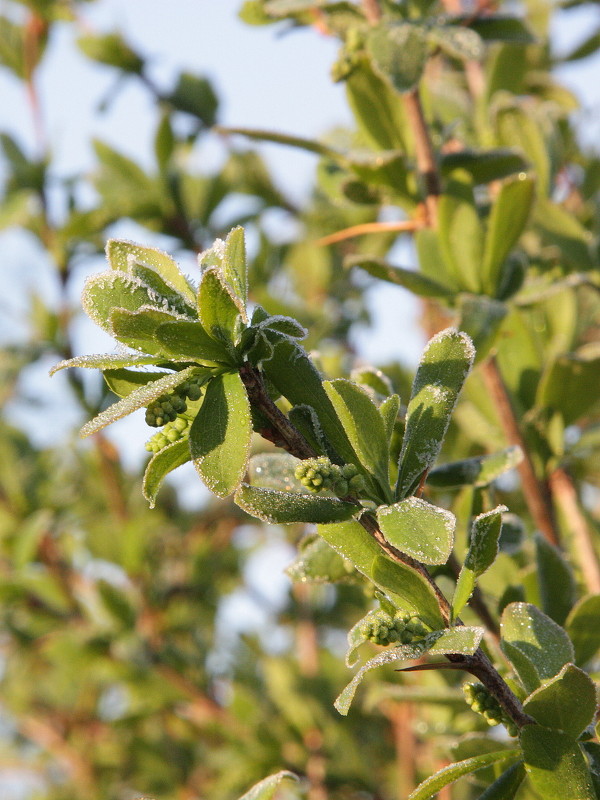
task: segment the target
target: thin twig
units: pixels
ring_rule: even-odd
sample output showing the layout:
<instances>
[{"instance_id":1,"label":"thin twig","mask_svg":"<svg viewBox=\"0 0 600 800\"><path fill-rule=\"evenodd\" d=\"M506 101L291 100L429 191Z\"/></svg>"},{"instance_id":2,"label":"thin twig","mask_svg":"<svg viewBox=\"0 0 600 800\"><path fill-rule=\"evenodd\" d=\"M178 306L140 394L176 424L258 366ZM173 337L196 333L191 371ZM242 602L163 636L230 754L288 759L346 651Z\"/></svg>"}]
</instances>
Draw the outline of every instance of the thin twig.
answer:
<instances>
[{"instance_id":1,"label":"thin twig","mask_svg":"<svg viewBox=\"0 0 600 800\"><path fill-rule=\"evenodd\" d=\"M324 246L342 241L362 235L373 233L404 232L413 232L420 229L424 226L423 220L414 219L410 220L389 222L376 222L357 224L325 236L315 240L314 244L318 246Z\"/></svg>"},{"instance_id":2,"label":"thin twig","mask_svg":"<svg viewBox=\"0 0 600 800\"><path fill-rule=\"evenodd\" d=\"M551 500L547 487L537 477L527 443L522 433L507 390L495 358L491 357L482 365L482 373L487 388L498 412L500 423L510 444L518 445L523 453L523 458L517 468L523 485L523 492L526 503L536 526L548 541L558 547L560 543L559 536L555 521Z\"/></svg>"},{"instance_id":3,"label":"thin twig","mask_svg":"<svg viewBox=\"0 0 600 800\"><path fill-rule=\"evenodd\" d=\"M550 489L558 507L564 515L567 528L572 532L575 546L573 550L577 555L580 568L588 591L594 594L600 594L600 565L597 551L594 547L592 539L593 534L583 513L572 478L563 468L558 468L549 477Z\"/></svg>"},{"instance_id":4,"label":"thin twig","mask_svg":"<svg viewBox=\"0 0 600 800\"><path fill-rule=\"evenodd\" d=\"M433 146L423 111L418 88L414 88L413 90L403 95L404 105L415 140L417 167L422 180L425 192L425 202L427 213L427 221L430 227L437 228L437 213L439 198L441 191L441 185Z\"/></svg>"}]
</instances>

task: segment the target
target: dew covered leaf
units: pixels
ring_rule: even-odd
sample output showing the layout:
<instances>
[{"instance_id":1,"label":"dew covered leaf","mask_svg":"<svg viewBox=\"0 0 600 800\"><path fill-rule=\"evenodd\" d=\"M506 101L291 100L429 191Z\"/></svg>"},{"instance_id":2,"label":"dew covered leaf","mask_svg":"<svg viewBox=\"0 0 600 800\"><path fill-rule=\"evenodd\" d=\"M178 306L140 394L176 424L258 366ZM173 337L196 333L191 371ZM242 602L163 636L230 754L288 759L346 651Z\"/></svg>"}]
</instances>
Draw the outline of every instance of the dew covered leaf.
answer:
<instances>
[{"instance_id":1,"label":"dew covered leaf","mask_svg":"<svg viewBox=\"0 0 600 800\"><path fill-rule=\"evenodd\" d=\"M476 579L486 571L493 563L498 553L498 545L502 524L502 514L507 510L506 506L501 505L490 511L479 515L472 521L469 548L457 581L452 602L452 611L453 617L457 617L468 602L476 585Z\"/></svg>"},{"instance_id":2,"label":"dew covered leaf","mask_svg":"<svg viewBox=\"0 0 600 800\"><path fill-rule=\"evenodd\" d=\"M295 468L301 463L299 459L287 453L268 453L255 455L250 458L248 469L251 485L263 488L268 488L286 492L296 492L305 494L309 491L295 478Z\"/></svg>"},{"instance_id":3,"label":"dew covered leaf","mask_svg":"<svg viewBox=\"0 0 600 800\"><path fill-rule=\"evenodd\" d=\"M346 435L364 470L376 478L384 492L389 492L388 461L389 457L388 440L383 420L376 406L366 392L354 383L344 378L330 381L324 381L323 386L344 428Z\"/></svg>"},{"instance_id":4,"label":"dew covered leaf","mask_svg":"<svg viewBox=\"0 0 600 800\"><path fill-rule=\"evenodd\" d=\"M236 338L236 328L239 316L245 313L241 301L235 297L232 291L222 278L220 270L212 268L204 271L198 292L198 309L200 321L204 329L215 341L233 344Z\"/></svg>"},{"instance_id":5,"label":"dew covered leaf","mask_svg":"<svg viewBox=\"0 0 600 800\"><path fill-rule=\"evenodd\" d=\"M169 444L151 458L146 468L143 479L143 493L151 508L154 507L157 494L161 484L168 473L191 460L191 456L188 437Z\"/></svg>"},{"instance_id":6,"label":"dew covered leaf","mask_svg":"<svg viewBox=\"0 0 600 800\"><path fill-rule=\"evenodd\" d=\"M287 770L283 770L266 778L257 783L242 796L238 800L271 800L282 781L287 780L298 781L298 777L293 773Z\"/></svg>"},{"instance_id":7,"label":"dew covered leaf","mask_svg":"<svg viewBox=\"0 0 600 800\"><path fill-rule=\"evenodd\" d=\"M249 401L242 380L237 372L229 372L217 376L208 383L203 403L192 424L189 435L190 441L190 450L196 470L205 484L212 492L220 497L225 497L231 494L239 487L246 470L252 432L252 425Z\"/></svg>"},{"instance_id":8,"label":"dew covered leaf","mask_svg":"<svg viewBox=\"0 0 600 800\"><path fill-rule=\"evenodd\" d=\"M485 753L448 765L421 783L411 794L407 800L429 800L437 795L441 790L461 777L472 773L489 766L501 763L507 767L519 760L521 755L520 749L514 748Z\"/></svg>"},{"instance_id":9,"label":"dew covered leaf","mask_svg":"<svg viewBox=\"0 0 600 800\"><path fill-rule=\"evenodd\" d=\"M574 743L570 735L538 725L526 725L521 729L520 738L526 770L534 790L545 800L565 800L570 797L579 800L596 800L596 796L587 764L582 751L578 744Z\"/></svg>"},{"instance_id":10,"label":"dew covered leaf","mask_svg":"<svg viewBox=\"0 0 600 800\"><path fill-rule=\"evenodd\" d=\"M103 369L103 376L106 383L113 393L122 398L129 396L131 393L140 387L157 380L165 376L165 372L146 372L133 370L125 368L119 368L117 369Z\"/></svg>"},{"instance_id":11,"label":"dew covered leaf","mask_svg":"<svg viewBox=\"0 0 600 800\"><path fill-rule=\"evenodd\" d=\"M445 564L453 548L456 519L452 513L415 497L411 497L390 506L381 506L377 511L377 518L381 530L388 542L401 551L406 553L426 564Z\"/></svg>"},{"instance_id":12,"label":"dew covered leaf","mask_svg":"<svg viewBox=\"0 0 600 800\"><path fill-rule=\"evenodd\" d=\"M408 92L416 86L422 74L427 57L427 44L425 30L421 25L407 23L382 23L372 28L367 38L367 49L375 72L382 78L391 85L394 90L400 93Z\"/></svg>"},{"instance_id":13,"label":"dew covered leaf","mask_svg":"<svg viewBox=\"0 0 600 800\"><path fill-rule=\"evenodd\" d=\"M165 374L162 378L140 387L102 412L83 426L80 432L82 438L92 435L108 425L126 416L139 409L148 405L162 395L167 394L180 384L184 382L193 374L195 367L190 367L178 372Z\"/></svg>"},{"instance_id":14,"label":"dew covered leaf","mask_svg":"<svg viewBox=\"0 0 600 800\"><path fill-rule=\"evenodd\" d=\"M137 263L145 265L151 268L179 293L183 296L188 303L195 305L195 295L193 290L174 259L166 253L156 248L142 246L126 240L118 239L110 239L106 246L106 255L110 265L115 271L130 272L133 264Z\"/></svg>"},{"instance_id":15,"label":"dew covered leaf","mask_svg":"<svg viewBox=\"0 0 600 800\"><path fill-rule=\"evenodd\" d=\"M79 356L61 361L52 368L49 373L51 376L62 369L76 367L80 368L101 369L109 369L136 366L154 365L165 364L165 357L134 354L95 354Z\"/></svg>"},{"instance_id":16,"label":"dew covered leaf","mask_svg":"<svg viewBox=\"0 0 600 800\"><path fill-rule=\"evenodd\" d=\"M200 362L219 363L229 363L231 358L224 344L217 342L207 334L200 322L180 320L176 322L166 322L156 330L156 339L173 357L186 358Z\"/></svg>"},{"instance_id":17,"label":"dew covered leaf","mask_svg":"<svg viewBox=\"0 0 600 800\"><path fill-rule=\"evenodd\" d=\"M248 275L244 231L242 227L238 226L231 231L225 241L222 262L222 272L225 279L234 292L240 303L240 311L245 322L247 322L246 306L248 298Z\"/></svg>"},{"instance_id":18,"label":"dew covered leaf","mask_svg":"<svg viewBox=\"0 0 600 800\"><path fill-rule=\"evenodd\" d=\"M460 391L473 363L475 353L470 337L453 329L446 329L432 338L425 349L415 377L407 412L405 433L400 456L397 486L397 496L402 499L415 491L423 476L433 465L439 453Z\"/></svg>"},{"instance_id":19,"label":"dew covered leaf","mask_svg":"<svg viewBox=\"0 0 600 800\"><path fill-rule=\"evenodd\" d=\"M92 321L112 336L113 332L110 322L110 316L112 311L117 308L136 313L141 307L151 307L160 311L164 311L162 300L147 284L120 271L114 271L91 276L87 279L83 290L82 299L83 308Z\"/></svg>"},{"instance_id":20,"label":"dew covered leaf","mask_svg":"<svg viewBox=\"0 0 600 800\"><path fill-rule=\"evenodd\" d=\"M429 473L427 479L427 484L437 488L445 488L472 485L476 487L485 487L509 470L517 466L522 461L523 455L519 446L511 446L503 450L488 455L478 456L434 467Z\"/></svg>"},{"instance_id":21,"label":"dew covered leaf","mask_svg":"<svg viewBox=\"0 0 600 800\"><path fill-rule=\"evenodd\" d=\"M426 653L441 655L456 653L471 655L477 650L484 632L483 628L456 627L452 629L446 629L429 633L423 639L416 642L389 647L365 663L335 701L335 707L343 715L347 714L357 688L367 672L382 665L396 661L414 660L421 657Z\"/></svg>"},{"instance_id":22,"label":"dew covered leaf","mask_svg":"<svg viewBox=\"0 0 600 800\"><path fill-rule=\"evenodd\" d=\"M534 718L539 724L549 728L560 730L569 735L576 741L581 734L593 721L596 710L596 689L594 683L586 673L573 664L566 664L556 676L529 695L524 704L524 711Z\"/></svg>"},{"instance_id":23,"label":"dew covered leaf","mask_svg":"<svg viewBox=\"0 0 600 800\"><path fill-rule=\"evenodd\" d=\"M173 314L153 308L142 307L136 311L131 311L120 308L113 309L109 316L109 323L113 336L121 343L140 351L156 355L161 355L166 358L169 352L156 338L156 333L161 324L173 322Z\"/></svg>"},{"instance_id":24,"label":"dew covered leaf","mask_svg":"<svg viewBox=\"0 0 600 800\"><path fill-rule=\"evenodd\" d=\"M564 665L574 661L574 653L573 646L564 630L535 606L522 602L513 602L504 609L501 622L501 647L513 665L528 692L535 690L542 682L551 678L559 672Z\"/></svg>"},{"instance_id":25,"label":"dew covered leaf","mask_svg":"<svg viewBox=\"0 0 600 800\"><path fill-rule=\"evenodd\" d=\"M289 492L283 492L251 486L247 484L242 484L235 497L235 503L252 516L270 523L331 523L349 519L356 513L361 510L361 506L333 498Z\"/></svg>"}]
</instances>

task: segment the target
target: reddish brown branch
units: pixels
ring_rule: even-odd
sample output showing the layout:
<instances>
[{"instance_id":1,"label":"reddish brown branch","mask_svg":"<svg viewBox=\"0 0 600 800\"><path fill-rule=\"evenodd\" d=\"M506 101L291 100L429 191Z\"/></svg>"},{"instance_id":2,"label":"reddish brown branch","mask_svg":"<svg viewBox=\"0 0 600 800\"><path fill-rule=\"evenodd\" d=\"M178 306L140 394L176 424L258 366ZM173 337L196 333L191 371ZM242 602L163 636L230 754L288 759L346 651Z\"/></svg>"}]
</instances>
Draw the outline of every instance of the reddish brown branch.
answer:
<instances>
[{"instance_id":1,"label":"reddish brown branch","mask_svg":"<svg viewBox=\"0 0 600 800\"><path fill-rule=\"evenodd\" d=\"M414 136L416 152L417 167L423 183L425 194L425 204L427 212L427 222L430 227L436 228L439 197L441 193L441 187L435 153L422 107L418 87L403 96L406 113Z\"/></svg>"},{"instance_id":2,"label":"reddish brown branch","mask_svg":"<svg viewBox=\"0 0 600 800\"><path fill-rule=\"evenodd\" d=\"M547 487L539 479L535 471L527 443L522 433L510 398L496 361L493 357L483 364L482 371L484 380L499 415L500 423L509 443L520 447L523 453L523 459L517 468L522 482L524 498L536 526L548 541L554 545L559 547L559 538L550 497Z\"/></svg>"}]
</instances>

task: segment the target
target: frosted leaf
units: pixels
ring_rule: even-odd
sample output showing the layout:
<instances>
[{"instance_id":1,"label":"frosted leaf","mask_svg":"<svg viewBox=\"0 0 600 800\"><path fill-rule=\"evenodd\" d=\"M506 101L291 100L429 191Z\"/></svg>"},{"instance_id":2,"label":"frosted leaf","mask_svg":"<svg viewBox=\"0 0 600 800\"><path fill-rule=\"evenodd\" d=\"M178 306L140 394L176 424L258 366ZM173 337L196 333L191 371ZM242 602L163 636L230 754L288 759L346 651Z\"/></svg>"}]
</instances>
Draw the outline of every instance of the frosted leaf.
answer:
<instances>
[{"instance_id":1,"label":"frosted leaf","mask_svg":"<svg viewBox=\"0 0 600 800\"><path fill-rule=\"evenodd\" d=\"M123 239L112 239L107 242L106 253L109 263L113 269L130 273L134 265L138 264L149 267L169 285L173 287L174 292L181 295L188 303L195 304L195 292L173 258L165 252L157 248L145 247Z\"/></svg>"},{"instance_id":2,"label":"frosted leaf","mask_svg":"<svg viewBox=\"0 0 600 800\"><path fill-rule=\"evenodd\" d=\"M63 369L73 367L99 369L120 368L134 366L154 365L165 362L165 358L144 355L124 354L99 354L78 356L70 359L64 360L55 365L49 372L50 376Z\"/></svg>"},{"instance_id":3,"label":"frosted leaf","mask_svg":"<svg viewBox=\"0 0 600 800\"><path fill-rule=\"evenodd\" d=\"M301 522L308 523L329 523L347 520L362 509L358 505L333 498L279 491L254 487L247 484L242 484L235 497L235 502L244 510L251 515L266 522L284 524Z\"/></svg>"},{"instance_id":4,"label":"frosted leaf","mask_svg":"<svg viewBox=\"0 0 600 800\"><path fill-rule=\"evenodd\" d=\"M168 374L164 377L143 386L133 392L126 397L114 404L84 425L80 432L80 436L84 438L93 434L110 424L149 404L163 394L168 393L185 381L194 373L196 367L192 366L178 372Z\"/></svg>"},{"instance_id":5,"label":"frosted leaf","mask_svg":"<svg viewBox=\"0 0 600 800\"><path fill-rule=\"evenodd\" d=\"M381 506L377 511L377 517L380 528L387 541L398 549L427 564L445 564L453 548L456 519L450 511L434 506L419 498L411 497L390 506Z\"/></svg>"},{"instance_id":6,"label":"frosted leaf","mask_svg":"<svg viewBox=\"0 0 600 800\"><path fill-rule=\"evenodd\" d=\"M283 770L264 779L256 784L243 795L239 800L271 800L280 783L284 780L289 780L298 781L298 777L293 773L287 770Z\"/></svg>"}]
</instances>

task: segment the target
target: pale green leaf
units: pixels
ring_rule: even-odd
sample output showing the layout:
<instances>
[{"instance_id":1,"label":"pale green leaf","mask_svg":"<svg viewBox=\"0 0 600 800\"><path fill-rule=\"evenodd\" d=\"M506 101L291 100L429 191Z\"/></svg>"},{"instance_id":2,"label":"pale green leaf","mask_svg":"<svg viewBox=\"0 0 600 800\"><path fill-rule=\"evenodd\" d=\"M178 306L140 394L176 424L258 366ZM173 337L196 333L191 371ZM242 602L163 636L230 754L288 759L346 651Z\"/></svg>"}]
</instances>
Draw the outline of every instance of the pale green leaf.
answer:
<instances>
[{"instance_id":1,"label":"pale green leaf","mask_svg":"<svg viewBox=\"0 0 600 800\"><path fill-rule=\"evenodd\" d=\"M103 376L108 386L114 394L121 398L127 397L134 391L140 387L157 380L165 376L165 372L145 372L122 368L117 369L103 369Z\"/></svg>"},{"instance_id":2,"label":"pale green leaf","mask_svg":"<svg viewBox=\"0 0 600 800\"><path fill-rule=\"evenodd\" d=\"M435 796L444 788L463 776L467 775L494 764L502 764L509 766L516 762L520 757L520 752L518 748L506 750L501 750L472 757L445 767L420 784L409 796L408 800L429 800Z\"/></svg>"},{"instance_id":3,"label":"pale green leaf","mask_svg":"<svg viewBox=\"0 0 600 800\"><path fill-rule=\"evenodd\" d=\"M168 322L161 325L156 331L156 339L173 357L189 359L210 365L230 364L231 358L224 344L216 341L208 335L200 322L180 320L176 322Z\"/></svg>"},{"instance_id":4,"label":"pale green leaf","mask_svg":"<svg viewBox=\"0 0 600 800\"><path fill-rule=\"evenodd\" d=\"M594 683L585 672L572 664L566 664L556 676L529 695L524 704L524 711L534 718L539 724L549 728L560 730L576 741L584 730L592 723L596 712L596 691Z\"/></svg>"},{"instance_id":5,"label":"pale green leaf","mask_svg":"<svg viewBox=\"0 0 600 800\"><path fill-rule=\"evenodd\" d=\"M498 553L498 543L501 530L503 513L509 510L504 505L500 505L495 508L479 515L473 520L468 551L465 561L465 566L472 570L477 577L483 574L493 563Z\"/></svg>"},{"instance_id":6,"label":"pale green leaf","mask_svg":"<svg viewBox=\"0 0 600 800\"><path fill-rule=\"evenodd\" d=\"M486 487L500 476L520 463L523 457L520 447L512 446L503 450L487 455L474 457L441 465L431 470L428 475L427 484L439 488L445 488L466 485L472 485L476 487Z\"/></svg>"},{"instance_id":7,"label":"pale green leaf","mask_svg":"<svg viewBox=\"0 0 600 800\"><path fill-rule=\"evenodd\" d=\"M146 468L143 479L143 494L153 509L156 498L160 485L168 473L191 460L190 448L187 437L168 445L153 456L150 460Z\"/></svg>"},{"instance_id":8,"label":"pale green leaf","mask_svg":"<svg viewBox=\"0 0 600 800\"><path fill-rule=\"evenodd\" d=\"M298 777L293 773L287 770L283 770L266 778L256 784L243 795L239 800L271 800L280 784L284 780L298 781Z\"/></svg>"},{"instance_id":9,"label":"pale green leaf","mask_svg":"<svg viewBox=\"0 0 600 800\"><path fill-rule=\"evenodd\" d=\"M85 311L95 323L109 334L114 335L109 321L111 312L117 308L136 313L141 307L150 307L162 311L169 311L163 308L163 300L148 286L138 279L118 271L90 276L86 281L82 296L82 304Z\"/></svg>"},{"instance_id":10,"label":"pale green leaf","mask_svg":"<svg viewBox=\"0 0 600 800\"><path fill-rule=\"evenodd\" d=\"M198 292L198 308L200 321L208 334L217 341L233 344L236 339L236 328L239 316L245 313L241 301L235 297L231 289L222 281L220 269L212 268L204 271Z\"/></svg>"},{"instance_id":11,"label":"pale green leaf","mask_svg":"<svg viewBox=\"0 0 600 800\"><path fill-rule=\"evenodd\" d=\"M207 387L203 403L190 429L190 450L195 467L206 486L215 494L221 497L225 497L233 493L240 485L246 469L249 454L252 426L249 401L242 380L237 372L223 373L212 379Z\"/></svg>"},{"instance_id":12,"label":"pale green leaf","mask_svg":"<svg viewBox=\"0 0 600 800\"><path fill-rule=\"evenodd\" d=\"M569 735L537 725L526 725L521 729L520 737L526 770L533 788L543 800L565 800L569 798L576 800L596 800L589 770L584 756L580 748Z\"/></svg>"},{"instance_id":13,"label":"pale green leaf","mask_svg":"<svg viewBox=\"0 0 600 800\"><path fill-rule=\"evenodd\" d=\"M566 629L574 645L577 664L584 664L596 655L600 650L600 626L598 622L600 618L600 594L585 596L573 607L566 621Z\"/></svg>"},{"instance_id":14,"label":"pale green leaf","mask_svg":"<svg viewBox=\"0 0 600 800\"><path fill-rule=\"evenodd\" d=\"M431 27L428 31L428 39L431 44L439 46L449 57L467 61L478 61L482 59L484 52L484 47L481 37L473 30L465 26L440 25Z\"/></svg>"},{"instance_id":15,"label":"pale green leaf","mask_svg":"<svg viewBox=\"0 0 600 800\"><path fill-rule=\"evenodd\" d=\"M502 328L502 323L508 311L507 304L488 296L463 293L457 296L457 309L458 313L457 328L465 332L472 340L477 353L475 363L479 363L486 358L492 348L496 343L498 335Z\"/></svg>"},{"instance_id":16,"label":"pale green leaf","mask_svg":"<svg viewBox=\"0 0 600 800\"><path fill-rule=\"evenodd\" d=\"M350 562L341 556L320 536L314 536L301 543L299 552L295 559L285 570L290 579L295 582L330 583L347 580L354 570Z\"/></svg>"},{"instance_id":17,"label":"pale green leaf","mask_svg":"<svg viewBox=\"0 0 600 800\"><path fill-rule=\"evenodd\" d=\"M82 438L92 435L108 425L122 418L143 407L147 406L163 394L167 394L190 377L196 368L190 367L181 371L167 374L163 377L141 387L111 406L84 425L80 432Z\"/></svg>"},{"instance_id":18,"label":"pale green leaf","mask_svg":"<svg viewBox=\"0 0 600 800\"><path fill-rule=\"evenodd\" d=\"M379 408L379 412L382 418L388 442L391 442L394 431L395 424L397 420L400 407L400 397L396 394L392 394L384 400Z\"/></svg>"},{"instance_id":19,"label":"pale green leaf","mask_svg":"<svg viewBox=\"0 0 600 800\"><path fill-rule=\"evenodd\" d=\"M364 270L374 277L405 288L418 296L427 297L450 297L454 294L451 289L416 271L391 265L382 259L360 255L351 255L344 260L344 266L348 268L357 267Z\"/></svg>"},{"instance_id":20,"label":"pale green leaf","mask_svg":"<svg viewBox=\"0 0 600 800\"><path fill-rule=\"evenodd\" d=\"M109 314L108 321L113 336L122 343L137 350L151 354L167 356L168 352L156 338L156 333L161 324L173 322L174 318L170 313L145 306L136 311L131 311L120 308L113 309Z\"/></svg>"},{"instance_id":21,"label":"pale green leaf","mask_svg":"<svg viewBox=\"0 0 600 800\"><path fill-rule=\"evenodd\" d=\"M76 367L80 368L101 369L108 369L135 366L156 365L165 363L165 358L161 357L135 354L127 354L123 355L117 354L97 354L91 355L79 356L59 362L48 372L51 376L62 369Z\"/></svg>"},{"instance_id":22,"label":"pale green leaf","mask_svg":"<svg viewBox=\"0 0 600 800\"><path fill-rule=\"evenodd\" d=\"M187 280L172 257L157 248L145 247L126 240L110 239L106 245L106 252L107 258L112 268L124 272L130 272L132 264L138 263L150 267L191 304L195 306L195 294Z\"/></svg>"},{"instance_id":23,"label":"pale green leaf","mask_svg":"<svg viewBox=\"0 0 600 800\"><path fill-rule=\"evenodd\" d=\"M521 236L529 217L534 199L534 181L530 178L520 174L518 177L503 184L494 202L488 223L482 266L482 282L485 292L493 296L497 296L502 280L502 267L507 257Z\"/></svg>"},{"instance_id":24,"label":"pale green leaf","mask_svg":"<svg viewBox=\"0 0 600 800\"><path fill-rule=\"evenodd\" d=\"M440 248L447 268L453 278L453 282L463 291L478 294L481 290L482 277L481 272L484 244L484 232L476 207L471 186L455 181L452 185L456 184L456 191L441 196L438 207L438 231Z\"/></svg>"},{"instance_id":25,"label":"pale green leaf","mask_svg":"<svg viewBox=\"0 0 600 800\"><path fill-rule=\"evenodd\" d=\"M243 227L236 227L230 232L225 241L222 264L223 276L234 292L241 304L242 309L242 318L247 322L246 306L248 297L248 275L244 231Z\"/></svg>"},{"instance_id":26,"label":"pale green leaf","mask_svg":"<svg viewBox=\"0 0 600 800\"><path fill-rule=\"evenodd\" d=\"M379 526L387 541L399 550L426 564L445 564L453 548L456 519L451 512L432 505L421 499L415 497L411 497L390 506L381 506L377 511Z\"/></svg>"},{"instance_id":27,"label":"pale green leaf","mask_svg":"<svg viewBox=\"0 0 600 800\"><path fill-rule=\"evenodd\" d=\"M331 523L349 519L356 513L361 510L361 506L333 498L267 489L242 484L236 493L235 500L236 504L251 515L267 522L284 524L289 523Z\"/></svg>"},{"instance_id":28,"label":"pale green leaf","mask_svg":"<svg viewBox=\"0 0 600 800\"><path fill-rule=\"evenodd\" d=\"M427 57L427 45L425 29L419 25L411 23L392 23L384 22L372 28L367 38L367 50L371 58L374 70L398 92L403 93L412 90L418 83L423 71Z\"/></svg>"},{"instance_id":29,"label":"pale green leaf","mask_svg":"<svg viewBox=\"0 0 600 800\"><path fill-rule=\"evenodd\" d=\"M551 544L538 533L535 538L536 548L536 571L538 582L542 609L550 617L560 625L564 624L577 598L575 579L571 568L558 549ZM561 591L556 591L559 586Z\"/></svg>"},{"instance_id":30,"label":"pale green leaf","mask_svg":"<svg viewBox=\"0 0 600 800\"><path fill-rule=\"evenodd\" d=\"M471 368L475 354L472 343L467 335L452 329L446 329L432 338L425 349L413 383L412 393L407 412L405 433L400 456L397 495L401 499L414 491L437 458L462 386Z\"/></svg>"}]
</instances>

